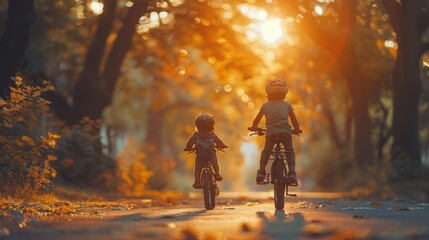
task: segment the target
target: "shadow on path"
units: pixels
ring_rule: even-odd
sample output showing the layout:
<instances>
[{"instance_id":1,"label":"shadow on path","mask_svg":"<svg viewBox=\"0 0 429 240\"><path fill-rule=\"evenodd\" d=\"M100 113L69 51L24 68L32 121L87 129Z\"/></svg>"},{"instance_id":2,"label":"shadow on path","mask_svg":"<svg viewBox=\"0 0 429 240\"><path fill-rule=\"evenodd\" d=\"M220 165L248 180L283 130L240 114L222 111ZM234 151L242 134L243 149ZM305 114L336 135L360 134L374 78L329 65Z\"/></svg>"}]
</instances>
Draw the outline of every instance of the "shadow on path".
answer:
<instances>
[{"instance_id":1,"label":"shadow on path","mask_svg":"<svg viewBox=\"0 0 429 240\"><path fill-rule=\"evenodd\" d=\"M197 211L189 211L178 213L166 215L164 215L156 217L148 217L141 213L132 214L112 219L111 221L118 222L143 221L148 220L154 221L158 220L163 221L161 220L166 220L173 221L171 220L178 221L185 221L189 219L207 212L207 210L199 210Z\"/></svg>"},{"instance_id":2,"label":"shadow on path","mask_svg":"<svg viewBox=\"0 0 429 240\"><path fill-rule=\"evenodd\" d=\"M175 230L177 222L182 222L205 213L206 210L191 211L187 211L179 212L174 214L155 216L147 216L142 213L134 213L104 220L92 220L76 221L70 224L46 225L45 227L24 230L12 235L7 238L12 240L16 239L47 240L61 239L62 240L73 240L78 239L82 240L115 239L171 239L171 231Z\"/></svg>"},{"instance_id":3,"label":"shadow on path","mask_svg":"<svg viewBox=\"0 0 429 240\"><path fill-rule=\"evenodd\" d=\"M276 210L273 215L267 212L258 212L256 213L259 218L261 218L263 227L262 234L269 239L285 239L286 234L288 239L296 239L300 237L302 233L302 229L305 223L303 215L301 213L285 214L284 210Z\"/></svg>"}]
</instances>

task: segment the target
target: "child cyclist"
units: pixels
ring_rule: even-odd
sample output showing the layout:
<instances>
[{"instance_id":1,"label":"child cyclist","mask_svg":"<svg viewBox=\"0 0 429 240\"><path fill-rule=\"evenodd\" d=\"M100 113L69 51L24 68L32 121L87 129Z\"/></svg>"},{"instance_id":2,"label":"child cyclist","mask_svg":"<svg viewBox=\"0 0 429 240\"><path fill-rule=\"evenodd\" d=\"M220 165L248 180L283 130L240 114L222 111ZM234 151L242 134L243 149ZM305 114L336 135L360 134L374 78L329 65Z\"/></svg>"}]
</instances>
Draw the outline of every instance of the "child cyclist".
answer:
<instances>
[{"instance_id":1,"label":"child cyclist","mask_svg":"<svg viewBox=\"0 0 429 240\"><path fill-rule=\"evenodd\" d=\"M263 184L265 177L265 169L271 152L277 140L280 140L285 148L291 150L286 152L286 156L288 160L288 167L289 171L287 180L290 185L297 186L297 178L295 170L295 154L293 150L292 139L291 134L298 134L302 132L300 129L299 124L292 107L290 103L284 100L288 91L288 85L281 79L277 78L266 83L265 90L267 94L268 101L261 107L259 112L253 122L253 126L248 129L254 131L258 131L258 124L264 115L266 119L266 138L264 148L261 154L260 161L260 167L257 171L256 180L257 184ZM294 129L292 130L287 118L290 117Z\"/></svg>"},{"instance_id":2,"label":"child cyclist","mask_svg":"<svg viewBox=\"0 0 429 240\"><path fill-rule=\"evenodd\" d=\"M212 165L215 172L215 181L222 181L223 178L220 174L220 167L217 158L215 148L219 149L228 148L225 144L217 135L214 131L214 127L215 121L214 117L210 114L206 113L202 113L197 116L195 120L195 124L198 131L194 132L188 140L185 147L184 151L190 151L194 150L195 145L196 155L194 170L194 175L195 181L193 187L197 189L202 188L201 184L200 179L201 172L204 165L204 161L210 160Z\"/></svg>"}]
</instances>

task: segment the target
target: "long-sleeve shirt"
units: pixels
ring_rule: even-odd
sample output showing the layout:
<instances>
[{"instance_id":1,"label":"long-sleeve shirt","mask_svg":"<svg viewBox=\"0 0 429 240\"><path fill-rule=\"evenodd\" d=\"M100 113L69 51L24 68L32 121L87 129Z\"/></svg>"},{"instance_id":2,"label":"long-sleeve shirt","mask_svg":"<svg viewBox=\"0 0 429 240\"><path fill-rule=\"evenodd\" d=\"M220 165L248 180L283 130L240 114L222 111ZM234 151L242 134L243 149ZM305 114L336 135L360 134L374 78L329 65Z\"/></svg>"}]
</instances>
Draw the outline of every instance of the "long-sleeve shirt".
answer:
<instances>
[{"instance_id":1,"label":"long-sleeve shirt","mask_svg":"<svg viewBox=\"0 0 429 240\"><path fill-rule=\"evenodd\" d=\"M198 132L194 132L187 141L185 149L191 149L196 144L198 139L201 138L212 138L217 147L226 147L226 144L218 137L214 131L206 132L200 132L196 131Z\"/></svg>"}]
</instances>

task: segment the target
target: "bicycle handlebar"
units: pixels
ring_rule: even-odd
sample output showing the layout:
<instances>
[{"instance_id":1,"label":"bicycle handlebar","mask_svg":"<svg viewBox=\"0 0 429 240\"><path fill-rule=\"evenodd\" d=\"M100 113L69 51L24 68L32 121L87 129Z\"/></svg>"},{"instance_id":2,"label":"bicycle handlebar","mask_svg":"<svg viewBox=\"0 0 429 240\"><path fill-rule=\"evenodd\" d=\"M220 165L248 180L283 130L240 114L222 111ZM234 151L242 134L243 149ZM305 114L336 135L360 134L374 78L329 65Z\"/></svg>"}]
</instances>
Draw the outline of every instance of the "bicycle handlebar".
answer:
<instances>
[{"instance_id":1,"label":"bicycle handlebar","mask_svg":"<svg viewBox=\"0 0 429 240\"><path fill-rule=\"evenodd\" d=\"M222 147L216 147L213 149L219 150L217 151L225 152L224 149L228 148L228 146L224 146ZM185 149L183 150L189 152L186 154L190 154L196 152L196 148L193 148L189 149Z\"/></svg>"},{"instance_id":2,"label":"bicycle handlebar","mask_svg":"<svg viewBox=\"0 0 429 240\"><path fill-rule=\"evenodd\" d=\"M257 135L261 136L265 134L266 130L266 129L261 128L257 127L258 128L248 127L248 130L253 132L250 135L250 136Z\"/></svg>"},{"instance_id":3,"label":"bicycle handlebar","mask_svg":"<svg viewBox=\"0 0 429 240\"><path fill-rule=\"evenodd\" d=\"M293 129L292 132L292 134L297 135L299 137L301 136L298 134L302 133L302 130L300 129Z\"/></svg>"},{"instance_id":4,"label":"bicycle handlebar","mask_svg":"<svg viewBox=\"0 0 429 240\"><path fill-rule=\"evenodd\" d=\"M267 129L256 127L257 128L249 127L248 126L248 130L253 132L249 135L251 136L255 135L262 136L265 134L266 130ZM298 134L302 133L302 130L301 129L293 129L292 132L292 134L299 136L301 136Z\"/></svg>"}]
</instances>

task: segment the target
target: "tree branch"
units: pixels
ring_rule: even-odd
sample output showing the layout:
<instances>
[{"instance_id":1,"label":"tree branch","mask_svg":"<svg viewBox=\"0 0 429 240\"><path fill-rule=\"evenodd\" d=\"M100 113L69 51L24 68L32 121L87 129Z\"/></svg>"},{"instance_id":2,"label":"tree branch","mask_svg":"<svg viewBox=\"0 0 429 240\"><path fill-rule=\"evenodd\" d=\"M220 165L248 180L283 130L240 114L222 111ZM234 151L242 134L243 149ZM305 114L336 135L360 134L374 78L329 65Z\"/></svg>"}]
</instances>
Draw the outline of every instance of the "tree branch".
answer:
<instances>
[{"instance_id":1,"label":"tree branch","mask_svg":"<svg viewBox=\"0 0 429 240\"><path fill-rule=\"evenodd\" d=\"M104 3L103 13L99 16L97 29L94 35L94 38L91 43L89 47L86 60L84 66L83 71L95 71L98 75L100 68L101 62L106 46L108 37L111 33L114 19L114 15L117 3L117 0L105 0Z\"/></svg>"},{"instance_id":2,"label":"tree branch","mask_svg":"<svg viewBox=\"0 0 429 240\"><path fill-rule=\"evenodd\" d=\"M74 114L72 117L74 120L79 119L84 116L89 116L96 119L101 116L102 109L98 109L102 106L106 104L106 97L100 85L99 81L100 67L102 63L102 59L105 51L108 37L110 34L112 29L117 0L106 0L104 3L103 13L99 16L97 29L88 50L83 68L80 74L79 78L74 87L73 94L73 104Z\"/></svg>"},{"instance_id":3,"label":"tree branch","mask_svg":"<svg viewBox=\"0 0 429 240\"><path fill-rule=\"evenodd\" d=\"M112 96L117 80L120 74L120 70L124 59L126 54L130 48L132 39L135 33L135 27L138 22L140 18L144 13L148 11L149 1L143 0L135 1L133 6L129 10L124 20L123 19L122 27L118 34L118 36L113 45L112 49L109 54L105 64L104 69L101 75L101 81L104 82L107 93L108 96Z\"/></svg>"}]
</instances>

